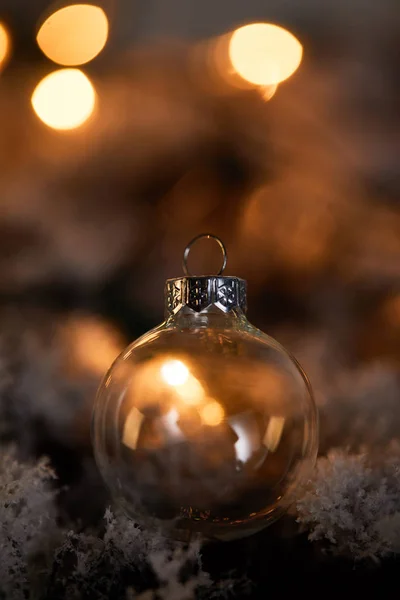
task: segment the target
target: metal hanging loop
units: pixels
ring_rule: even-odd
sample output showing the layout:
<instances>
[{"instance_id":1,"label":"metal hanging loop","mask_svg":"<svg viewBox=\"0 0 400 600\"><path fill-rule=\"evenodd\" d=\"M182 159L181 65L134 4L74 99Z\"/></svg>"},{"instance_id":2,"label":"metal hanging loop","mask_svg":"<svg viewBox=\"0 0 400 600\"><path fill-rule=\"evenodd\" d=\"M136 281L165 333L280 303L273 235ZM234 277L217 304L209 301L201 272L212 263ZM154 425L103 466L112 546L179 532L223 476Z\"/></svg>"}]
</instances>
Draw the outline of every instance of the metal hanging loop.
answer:
<instances>
[{"instance_id":1,"label":"metal hanging loop","mask_svg":"<svg viewBox=\"0 0 400 600\"><path fill-rule=\"evenodd\" d=\"M182 262L184 274L187 276L194 276L190 273L187 262L190 252L193 245L199 240L204 238L209 239L215 240L218 244L222 252L223 260L221 268L216 275L218 276L222 275L227 263L227 254L226 249L224 244L220 238L212 234L201 234L192 239L188 244L185 249Z\"/></svg>"}]
</instances>

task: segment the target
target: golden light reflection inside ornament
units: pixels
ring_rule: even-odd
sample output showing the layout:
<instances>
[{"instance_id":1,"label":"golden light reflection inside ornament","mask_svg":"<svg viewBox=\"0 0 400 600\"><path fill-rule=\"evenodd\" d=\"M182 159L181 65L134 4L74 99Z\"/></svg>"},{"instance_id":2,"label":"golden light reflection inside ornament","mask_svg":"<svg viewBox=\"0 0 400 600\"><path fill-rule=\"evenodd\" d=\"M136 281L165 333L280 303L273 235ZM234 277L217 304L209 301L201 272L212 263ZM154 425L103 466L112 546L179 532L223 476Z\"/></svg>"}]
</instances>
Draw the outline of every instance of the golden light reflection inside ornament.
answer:
<instances>
[{"instance_id":1,"label":"golden light reflection inside ornament","mask_svg":"<svg viewBox=\"0 0 400 600\"><path fill-rule=\"evenodd\" d=\"M74 4L62 8L50 15L41 26L37 35L37 42L41 50L48 58L56 63L66 66L75 66L85 64L97 56L103 49L107 41L109 28L108 20L104 11L98 6L90 4Z\"/></svg>"},{"instance_id":2,"label":"golden light reflection inside ornament","mask_svg":"<svg viewBox=\"0 0 400 600\"><path fill-rule=\"evenodd\" d=\"M164 380L168 385L173 386L181 386L188 380L189 376L189 371L182 361L178 360L171 360L163 364L161 368L161 374Z\"/></svg>"},{"instance_id":3,"label":"golden light reflection inside ornament","mask_svg":"<svg viewBox=\"0 0 400 600\"><path fill-rule=\"evenodd\" d=\"M0 67L6 60L9 54L10 44L10 38L6 28L5 27L1 22L0 25Z\"/></svg>"},{"instance_id":4,"label":"golden light reflection inside ornament","mask_svg":"<svg viewBox=\"0 0 400 600\"><path fill-rule=\"evenodd\" d=\"M209 399L209 401L202 407L200 411L200 415L204 425L211 426L217 426L221 424L225 416L225 412L223 408L220 403L213 399Z\"/></svg>"},{"instance_id":5,"label":"golden light reflection inside ornament","mask_svg":"<svg viewBox=\"0 0 400 600\"><path fill-rule=\"evenodd\" d=\"M125 446L134 450L137 448L139 436L141 429L142 423L145 417L143 413L139 411L136 407L132 407L132 408L128 415L124 425L123 433L122 437L122 441Z\"/></svg>"},{"instance_id":6,"label":"golden light reflection inside ornament","mask_svg":"<svg viewBox=\"0 0 400 600\"><path fill-rule=\"evenodd\" d=\"M263 440L263 443L270 452L275 452L279 445L283 431L284 426L285 422L285 417L280 417L274 416L270 418Z\"/></svg>"},{"instance_id":7,"label":"golden light reflection inside ornament","mask_svg":"<svg viewBox=\"0 0 400 600\"><path fill-rule=\"evenodd\" d=\"M229 56L233 69L245 80L255 85L266 86L277 84L283 81L292 75L300 65L303 51L302 46L295 36L285 29L276 25L265 23L253 23L239 28L234 31L230 39L229 50Z\"/></svg>"},{"instance_id":8,"label":"golden light reflection inside ornament","mask_svg":"<svg viewBox=\"0 0 400 600\"><path fill-rule=\"evenodd\" d=\"M195 406L199 404L205 397L205 393L202 385L193 375L189 374L188 379L181 385L176 387L176 393L182 400L185 404Z\"/></svg>"},{"instance_id":9,"label":"golden light reflection inside ornament","mask_svg":"<svg viewBox=\"0 0 400 600\"><path fill-rule=\"evenodd\" d=\"M83 125L93 113L96 101L96 95L94 87L88 77L80 69L60 69L49 74L39 82L32 95L31 102L36 115L48 126L57 130L71 130Z\"/></svg>"},{"instance_id":10,"label":"golden light reflection inside ornament","mask_svg":"<svg viewBox=\"0 0 400 600\"><path fill-rule=\"evenodd\" d=\"M166 413L156 419L156 427L167 443L179 441L185 437L178 424L180 417L180 412L185 410L185 406L197 406L205 399L205 392L202 385L190 372L187 366L180 360L171 358L160 363L146 365L139 375L141 393L139 398L133 398L144 411L152 404L148 401L149 397L156 398L159 393L161 398L165 398L162 394L169 388L168 398L172 405ZM134 405L129 412L124 425L122 440L123 444L132 449L136 448L143 421L146 416ZM208 415L209 420L215 417Z\"/></svg>"}]
</instances>

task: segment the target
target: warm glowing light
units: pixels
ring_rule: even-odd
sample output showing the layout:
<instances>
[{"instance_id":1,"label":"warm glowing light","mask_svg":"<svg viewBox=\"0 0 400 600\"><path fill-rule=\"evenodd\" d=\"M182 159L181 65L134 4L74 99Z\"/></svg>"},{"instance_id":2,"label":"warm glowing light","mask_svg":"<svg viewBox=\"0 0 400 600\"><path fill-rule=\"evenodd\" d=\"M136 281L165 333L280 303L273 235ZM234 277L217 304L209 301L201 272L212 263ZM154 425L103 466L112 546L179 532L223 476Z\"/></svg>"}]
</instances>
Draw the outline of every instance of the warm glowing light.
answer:
<instances>
[{"instance_id":1,"label":"warm glowing light","mask_svg":"<svg viewBox=\"0 0 400 600\"><path fill-rule=\"evenodd\" d=\"M37 35L37 43L44 54L53 61L61 65L70 66L80 65L88 62L98 55L105 46L108 35L108 20L106 15L100 7L87 4L75 4L60 9L47 18L41 27Z\"/></svg>"},{"instance_id":2,"label":"warm glowing light","mask_svg":"<svg viewBox=\"0 0 400 600\"><path fill-rule=\"evenodd\" d=\"M74 365L81 367L101 376L105 373L109 366L123 349L123 342L116 330L108 324L94 318L84 317L79 318L68 321L65 327L65 335L67 336L68 344L71 350L70 355Z\"/></svg>"},{"instance_id":3,"label":"warm glowing light","mask_svg":"<svg viewBox=\"0 0 400 600\"><path fill-rule=\"evenodd\" d=\"M189 377L189 371L187 367L179 360L171 360L163 364L161 368L161 374L164 380L168 385L173 386L180 386L186 383Z\"/></svg>"},{"instance_id":4,"label":"warm glowing light","mask_svg":"<svg viewBox=\"0 0 400 600\"><path fill-rule=\"evenodd\" d=\"M224 410L222 406L215 400L211 400L202 408L200 413L202 420L205 425L211 426L215 426L219 425L222 421L224 417Z\"/></svg>"},{"instance_id":5,"label":"warm glowing light","mask_svg":"<svg viewBox=\"0 0 400 600\"><path fill-rule=\"evenodd\" d=\"M4 25L0 23L0 66L5 61L8 55L9 51L10 44L9 37L8 33Z\"/></svg>"},{"instance_id":6,"label":"warm glowing light","mask_svg":"<svg viewBox=\"0 0 400 600\"><path fill-rule=\"evenodd\" d=\"M260 92L262 97L265 101L269 101L275 94L278 88L278 84L271 84L273 85L264 86L260 88Z\"/></svg>"},{"instance_id":7,"label":"warm glowing light","mask_svg":"<svg viewBox=\"0 0 400 600\"><path fill-rule=\"evenodd\" d=\"M276 417L274 416L270 418L263 440L263 444L272 452L276 450L279 444L282 434L284 426L285 420L283 417Z\"/></svg>"},{"instance_id":8,"label":"warm glowing light","mask_svg":"<svg viewBox=\"0 0 400 600\"><path fill-rule=\"evenodd\" d=\"M144 415L135 407L133 407L130 412L125 422L124 427L122 441L124 445L134 450L137 448L138 439L140 434L142 423L144 419Z\"/></svg>"},{"instance_id":9,"label":"warm glowing light","mask_svg":"<svg viewBox=\"0 0 400 600\"><path fill-rule=\"evenodd\" d=\"M229 56L233 68L241 77L252 84L265 86L279 83L294 73L300 64L302 57L302 47L299 41L289 32L283 28L275 25L264 23L256 23L241 27L232 34L229 46Z\"/></svg>"},{"instance_id":10,"label":"warm glowing light","mask_svg":"<svg viewBox=\"0 0 400 600\"><path fill-rule=\"evenodd\" d=\"M198 405L204 397L205 393L202 385L196 378L189 374L187 380L181 385L177 387L176 392L183 401L184 402L189 405Z\"/></svg>"},{"instance_id":11,"label":"warm glowing light","mask_svg":"<svg viewBox=\"0 0 400 600\"><path fill-rule=\"evenodd\" d=\"M210 41L204 46L203 52L206 58L207 67L211 76L217 75L221 79L231 86L240 89L249 89L254 87L237 74L235 70L232 67L229 55L229 48L231 35L227 34Z\"/></svg>"},{"instance_id":12,"label":"warm glowing light","mask_svg":"<svg viewBox=\"0 0 400 600\"><path fill-rule=\"evenodd\" d=\"M61 69L51 73L42 79L34 90L31 100L35 113L47 126L60 130L69 130L80 126L90 117L94 109L96 97L94 87L86 75L78 69Z\"/></svg>"}]
</instances>

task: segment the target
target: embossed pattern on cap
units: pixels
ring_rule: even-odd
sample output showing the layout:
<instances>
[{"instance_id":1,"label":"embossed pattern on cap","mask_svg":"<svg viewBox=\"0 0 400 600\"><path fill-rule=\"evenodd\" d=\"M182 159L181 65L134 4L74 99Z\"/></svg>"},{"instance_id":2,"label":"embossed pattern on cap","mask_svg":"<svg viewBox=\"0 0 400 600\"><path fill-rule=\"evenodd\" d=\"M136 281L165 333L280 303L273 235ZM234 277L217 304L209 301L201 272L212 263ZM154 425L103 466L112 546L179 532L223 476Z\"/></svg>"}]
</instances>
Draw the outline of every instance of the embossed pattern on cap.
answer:
<instances>
[{"instance_id":1,"label":"embossed pattern on cap","mask_svg":"<svg viewBox=\"0 0 400 600\"><path fill-rule=\"evenodd\" d=\"M245 280L236 277L218 276L202 276L198 277L184 277L167 280L165 288L165 309L167 315L177 314L184 306L197 313L209 310L213 306L226 313L234 309L239 309L245 312L247 307L246 298L246 289L247 285Z\"/></svg>"}]
</instances>

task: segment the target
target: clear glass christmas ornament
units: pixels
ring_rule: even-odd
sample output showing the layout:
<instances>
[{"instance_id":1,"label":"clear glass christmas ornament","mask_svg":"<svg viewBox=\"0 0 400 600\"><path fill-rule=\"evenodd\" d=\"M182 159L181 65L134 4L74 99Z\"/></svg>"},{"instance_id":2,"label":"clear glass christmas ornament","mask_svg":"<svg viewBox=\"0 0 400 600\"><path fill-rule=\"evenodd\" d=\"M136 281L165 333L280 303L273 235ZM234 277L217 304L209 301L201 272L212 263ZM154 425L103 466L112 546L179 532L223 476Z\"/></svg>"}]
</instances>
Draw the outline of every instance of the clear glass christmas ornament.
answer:
<instances>
[{"instance_id":1,"label":"clear glass christmas ornament","mask_svg":"<svg viewBox=\"0 0 400 600\"><path fill-rule=\"evenodd\" d=\"M192 243L185 249L184 260L185 277L167 280L165 293L166 321L130 345L114 362L100 387L93 412L92 435L97 464L113 495L132 518L145 526L161 525L165 532L183 538L197 533L207 538L230 539L248 535L265 527L282 514L294 500L300 483L308 476L316 457L318 441L318 419L309 381L299 364L279 343L250 324L246 317L246 282L236 277L221 276L226 263L225 247L217 237L206 234L219 243L223 251L224 263L220 273L214 276L190 276L187 270L187 257Z\"/></svg>"}]
</instances>

